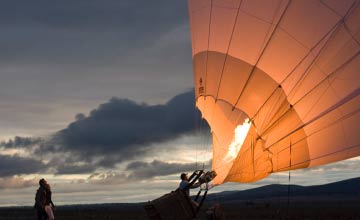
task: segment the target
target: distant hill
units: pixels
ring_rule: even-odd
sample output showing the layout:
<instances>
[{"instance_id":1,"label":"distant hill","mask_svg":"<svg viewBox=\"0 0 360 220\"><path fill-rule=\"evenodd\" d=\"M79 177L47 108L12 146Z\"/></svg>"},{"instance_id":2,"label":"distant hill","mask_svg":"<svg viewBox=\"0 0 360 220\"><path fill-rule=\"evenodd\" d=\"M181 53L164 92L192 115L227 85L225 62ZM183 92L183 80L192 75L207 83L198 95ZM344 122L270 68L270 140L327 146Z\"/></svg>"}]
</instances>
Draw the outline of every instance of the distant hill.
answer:
<instances>
[{"instance_id":1,"label":"distant hill","mask_svg":"<svg viewBox=\"0 0 360 220\"><path fill-rule=\"evenodd\" d=\"M355 178L332 183L322 185L308 186L290 185L290 197L312 197L335 196L358 196L360 199L360 177ZM268 199L276 197L288 197L288 189L289 185L284 185L274 184L257 188L240 191L226 191L218 193L209 194L207 200L208 201L217 200L219 197L222 200L230 201L235 200L264 199Z\"/></svg>"}]
</instances>

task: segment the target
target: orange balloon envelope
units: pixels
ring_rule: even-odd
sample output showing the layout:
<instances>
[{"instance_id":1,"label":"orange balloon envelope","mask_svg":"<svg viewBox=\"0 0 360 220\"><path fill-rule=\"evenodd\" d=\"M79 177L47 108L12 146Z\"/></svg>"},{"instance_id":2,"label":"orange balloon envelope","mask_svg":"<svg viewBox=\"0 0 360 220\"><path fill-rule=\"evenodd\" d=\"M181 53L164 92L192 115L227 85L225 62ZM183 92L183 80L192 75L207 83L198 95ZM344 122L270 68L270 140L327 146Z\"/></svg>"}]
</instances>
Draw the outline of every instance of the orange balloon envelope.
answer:
<instances>
[{"instance_id":1,"label":"orange balloon envelope","mask_svg":"<svg viewBox=\"0 0 360 220\"><path fill-rule=\"evenodd\" d=\"M311 167L359 156L360 150L360 1L356 0L195 0L189 0L189 10L191 33L196 105L211 127L213 146L213 156L212 167L218 174L214 181L216 185L226 182L251 182L256 181L276 172Z\"/></svg>"}]
</instances>

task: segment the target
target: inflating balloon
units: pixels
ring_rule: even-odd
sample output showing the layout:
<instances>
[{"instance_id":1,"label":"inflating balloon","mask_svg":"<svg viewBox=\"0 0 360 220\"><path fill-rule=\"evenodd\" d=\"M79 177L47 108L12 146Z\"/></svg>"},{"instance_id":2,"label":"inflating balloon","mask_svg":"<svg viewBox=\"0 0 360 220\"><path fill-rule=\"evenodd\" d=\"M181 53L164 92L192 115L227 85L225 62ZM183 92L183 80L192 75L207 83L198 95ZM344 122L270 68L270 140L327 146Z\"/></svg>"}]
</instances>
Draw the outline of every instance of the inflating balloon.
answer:
<instances>
[{"instance_id":1,"label":"inflating balloon","mask_svg":"<svg viewBox=\"0 0 360 220\"><path fill-rule=\"evenodd\" d=\"M227 182L252 182L264 178L270 174L276 172L311 167L359 156L360 152L360 9L359 0L206 0L189 0L189 7L196 101L196 105L211 127L213 146L213 160L212 169L218 173L214 181L218 185Z\"/></svg>"}]
</instances>

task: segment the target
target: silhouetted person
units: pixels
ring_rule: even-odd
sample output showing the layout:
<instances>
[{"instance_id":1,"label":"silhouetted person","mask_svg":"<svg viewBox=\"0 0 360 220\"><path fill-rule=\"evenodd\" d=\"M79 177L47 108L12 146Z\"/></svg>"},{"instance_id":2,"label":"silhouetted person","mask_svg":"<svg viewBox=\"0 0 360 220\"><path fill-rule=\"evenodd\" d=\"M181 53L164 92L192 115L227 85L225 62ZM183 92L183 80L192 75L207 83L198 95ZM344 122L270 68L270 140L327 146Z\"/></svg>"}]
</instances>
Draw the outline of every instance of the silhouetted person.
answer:
<instances>
[{"instance_id":1,"label":"silhouetted person","mask_svg":"<svg viewBox=\"0 0 360 220\"><path fill-rule=\"evenodd\" d=\"M37 220L47 220L48 217L45 210L46 200L46 188L45 183L46 183L45 179L40 179L39 182L39 187L36 193L35 198L35 203L34 207L36 210L36 212Z\"/></svg>"},{"instance_id":2,"label":"silhouetted person","mask_svg":"<svg viewBox=\"0 0 360 220\"><path fill-rule=\"evenodd\" d=\"M50 186L45 179L40 179L39 182L39 187L36 193L35 200L35 204L34 206L36 210L37 220L54 220L53 210L55 207L52 201L51 194L51 190Z\"/></svg>"}]
</instances>

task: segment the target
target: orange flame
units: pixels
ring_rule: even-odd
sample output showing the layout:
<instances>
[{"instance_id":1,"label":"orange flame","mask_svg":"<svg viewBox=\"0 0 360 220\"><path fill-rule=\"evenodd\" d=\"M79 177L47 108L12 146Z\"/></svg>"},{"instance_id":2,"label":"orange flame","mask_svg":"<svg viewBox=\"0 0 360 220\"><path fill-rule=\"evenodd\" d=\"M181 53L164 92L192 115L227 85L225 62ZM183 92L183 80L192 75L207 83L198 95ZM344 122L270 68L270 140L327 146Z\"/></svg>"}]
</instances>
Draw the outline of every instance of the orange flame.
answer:
<instances>
[{"instance_id":1,"label":"orange flame","mask_svg":"<svg viewBox=\"0 0 360 220\"><path fill-rule=\"evenodd\" d=\"M234 138L229 146L228 152L225 157L224 160L229 161L229 162L235 159L237 156L242 146L249 131L251 124L249 120L250 119L245 119L244 123L236 127L234 133Z\"/></svg>"}]
</instances>

